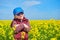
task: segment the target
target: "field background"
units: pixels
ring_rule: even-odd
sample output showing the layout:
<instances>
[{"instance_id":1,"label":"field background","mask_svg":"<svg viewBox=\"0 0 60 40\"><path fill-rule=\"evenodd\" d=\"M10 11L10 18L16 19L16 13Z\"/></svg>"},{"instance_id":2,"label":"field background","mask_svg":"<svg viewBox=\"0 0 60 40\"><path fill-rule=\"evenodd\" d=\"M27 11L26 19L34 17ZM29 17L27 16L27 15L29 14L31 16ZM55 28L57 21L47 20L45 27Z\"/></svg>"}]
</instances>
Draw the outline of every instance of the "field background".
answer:
<instances>
[{"instance_id":1,"label":"field background","mask_svg":"<svg viewBox=\"0 0 60 40\"><path fill-rule=\"evenodd\" d=\"M29 40L60 40L60 20L55 20L51 19L53 20L30 20L31 29L29 33ZM10 26L11 20L0 20L0 40L14 40L13 35L13 30Z\"/></svg>"}]
</instances>

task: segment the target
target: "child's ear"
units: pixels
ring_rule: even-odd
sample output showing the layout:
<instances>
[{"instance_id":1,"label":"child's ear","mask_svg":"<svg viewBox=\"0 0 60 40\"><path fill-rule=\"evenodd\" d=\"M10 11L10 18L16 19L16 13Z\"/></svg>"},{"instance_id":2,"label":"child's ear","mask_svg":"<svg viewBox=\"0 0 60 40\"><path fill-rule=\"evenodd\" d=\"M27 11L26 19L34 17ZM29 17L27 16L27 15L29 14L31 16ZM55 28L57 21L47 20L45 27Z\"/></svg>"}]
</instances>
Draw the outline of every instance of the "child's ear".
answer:
<instances>
[{"instance_id":1,"label":"child's ear","mask_svg":"<svg viewBox=\"0 0 60 40\"><path fill-rule=\"evenodd\" d=\"M16 14L14 17L15 18L17 18Z\"/></svg>"}]
</instances>

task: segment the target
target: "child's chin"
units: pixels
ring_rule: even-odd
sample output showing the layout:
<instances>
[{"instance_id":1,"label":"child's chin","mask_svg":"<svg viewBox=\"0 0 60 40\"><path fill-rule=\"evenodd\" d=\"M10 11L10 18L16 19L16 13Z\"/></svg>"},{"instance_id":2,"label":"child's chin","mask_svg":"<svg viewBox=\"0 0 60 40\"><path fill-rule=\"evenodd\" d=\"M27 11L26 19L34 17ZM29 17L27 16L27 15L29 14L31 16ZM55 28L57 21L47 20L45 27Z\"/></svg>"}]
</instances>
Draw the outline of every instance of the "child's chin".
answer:
<instances>
[{"instance_id":1,"label":"child's chin","mask_svg":"<svg viewBox=\"0 0 60 40\"><path fill-rule=\"evenodd\" d=\"M22 20L24 19L19 19Z\"/></svg>"},{"instance_id":2,"label":"child's chin","mask_svg":"<svg viewBox=\"0 0 60 40\"><path fill-rule=\"evenodd\" d=\"M17 18L20 20L23 20L19 18Z\"/></svg>"},{"instance_id":3,"label":"child's chin","mask_svg":"<svg viewBox=\"0 0 60 40\"><path fill-rule=\"evenodd\" d=\"M19 18L18 17L18 19L19 19Z\"/></svg>"}]
</instances>

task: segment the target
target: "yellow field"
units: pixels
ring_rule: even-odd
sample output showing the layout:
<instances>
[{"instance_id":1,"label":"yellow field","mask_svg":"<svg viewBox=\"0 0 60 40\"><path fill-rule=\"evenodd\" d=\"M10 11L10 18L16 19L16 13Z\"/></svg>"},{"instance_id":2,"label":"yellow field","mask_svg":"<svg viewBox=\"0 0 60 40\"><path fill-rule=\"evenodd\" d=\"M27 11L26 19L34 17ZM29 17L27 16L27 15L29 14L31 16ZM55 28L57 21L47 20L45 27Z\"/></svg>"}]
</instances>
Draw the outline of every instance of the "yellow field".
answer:
<instances>
[{"instance_id":1,"label":"yellow field","mask_svg":"<svg viewBox=\"0 0 60 40\"><path fill-rule=\"evenodd\" d=\"M60 20L30 20L31 29L29 33L29 40L60 40ZM10 26L11 20L0 20L0 40L14 40L13 35L13 30Z\"/></svg>"}]
</instances>

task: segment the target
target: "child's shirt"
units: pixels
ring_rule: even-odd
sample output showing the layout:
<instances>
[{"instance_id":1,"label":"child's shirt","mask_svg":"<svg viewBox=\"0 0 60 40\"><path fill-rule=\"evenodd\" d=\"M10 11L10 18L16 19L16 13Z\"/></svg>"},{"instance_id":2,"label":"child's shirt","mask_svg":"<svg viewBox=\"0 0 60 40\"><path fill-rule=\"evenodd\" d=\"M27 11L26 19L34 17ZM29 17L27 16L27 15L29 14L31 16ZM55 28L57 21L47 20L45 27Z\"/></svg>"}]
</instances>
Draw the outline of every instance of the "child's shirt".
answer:
<instances>
[{"instance_id":1,"label":"child's shirt","mask_svg":"<svg viewBox=\"0 0 60 40\"><path fill-rule=\"evenodd\" d=\"M20 33L22 31L28 32L30 29L30 27L29 20L24 17L23 20L15 19L14 18L11 24L11 27L16 27L15 31L18 30L19 31L20 29ZM23 25L23 23L27 25L28 27L29 28L25 28Z\"/></svg>"}]
</instances>

